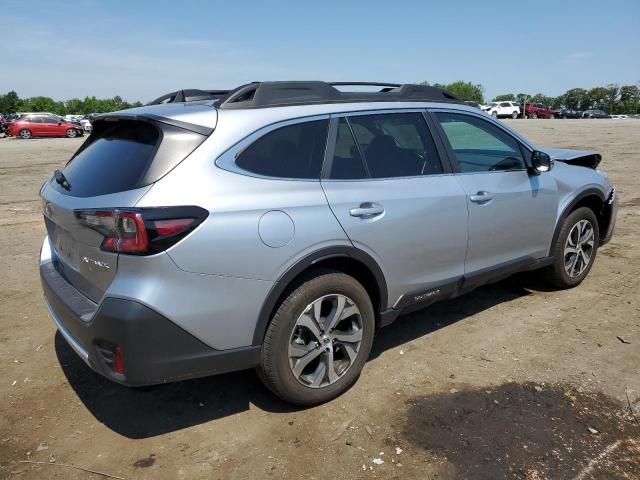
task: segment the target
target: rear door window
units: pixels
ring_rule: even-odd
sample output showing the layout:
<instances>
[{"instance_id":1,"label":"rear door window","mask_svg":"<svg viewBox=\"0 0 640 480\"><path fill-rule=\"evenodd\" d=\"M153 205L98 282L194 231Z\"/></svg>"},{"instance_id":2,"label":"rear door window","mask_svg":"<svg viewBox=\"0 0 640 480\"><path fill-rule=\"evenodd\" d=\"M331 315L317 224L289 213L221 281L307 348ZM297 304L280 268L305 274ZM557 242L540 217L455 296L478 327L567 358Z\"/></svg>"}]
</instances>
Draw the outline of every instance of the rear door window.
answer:
<instances>
[{"instance_id":1,"label":"rear door window","mask_svg":"<svg viewBox=\"0 0 640 480\"><path fill-rule=\"evenodd\" d=\"M433 140L428 130L422 114L418 112L398 113L350 116L348 119L365 160L371 178L385 178L410 177L443 173L443 169Z\"/></svg>"},{"instance_id":2,"label":"rear door window","mask_svg":"<svg viewBox=\"0 0 640 480\"><path fill-rule=\"evenodd\" d=\"M295 179L319 179L326 145L328 125L328 120L314 120L281 127L267 133L248 146L237 155L235 163L240 168L254 174L271 177Z\"/></svg>"}]
</instances>

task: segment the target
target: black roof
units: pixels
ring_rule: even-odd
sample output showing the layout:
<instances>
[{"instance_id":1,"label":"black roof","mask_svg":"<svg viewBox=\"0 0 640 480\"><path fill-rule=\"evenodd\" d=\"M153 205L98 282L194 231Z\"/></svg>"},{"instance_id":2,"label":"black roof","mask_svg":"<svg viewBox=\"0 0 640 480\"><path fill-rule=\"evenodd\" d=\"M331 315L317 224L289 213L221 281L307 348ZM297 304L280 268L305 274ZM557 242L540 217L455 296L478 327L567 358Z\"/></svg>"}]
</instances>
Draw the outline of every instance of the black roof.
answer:
<instances>
[{"instance_id":1,"label":"black roof","mask_svg":"<svg viewBox=\"0 0 640 480\"><path fill-rule=\"evenodd\" d=\"M188 89L169 93L153 101L151 105L164 103L214 101L217 108L223 109L258 108L299 105L339 103L370 102L405 102L410 101L421 102L430 101L454 103L464 103L460 99L446 91L435 87L423 85L368 82L333 82L311 81L275 81L273 82L255 82L238 87L232 91L220 90L206 90ZM342 91L335 87L351 87L381 87L376 91Z\"/></svg>"}]
</instances>

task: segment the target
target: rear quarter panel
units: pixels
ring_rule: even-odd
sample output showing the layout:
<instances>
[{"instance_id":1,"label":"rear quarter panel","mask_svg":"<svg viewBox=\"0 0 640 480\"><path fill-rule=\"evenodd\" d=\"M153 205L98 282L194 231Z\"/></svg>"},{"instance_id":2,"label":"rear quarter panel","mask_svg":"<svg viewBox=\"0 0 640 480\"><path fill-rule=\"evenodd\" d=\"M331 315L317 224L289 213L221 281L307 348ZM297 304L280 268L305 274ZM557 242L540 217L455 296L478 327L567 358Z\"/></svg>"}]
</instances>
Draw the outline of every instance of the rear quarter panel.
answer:
<instances>
[{"instance_id":1,"label":"rear quarter panel","mask_svg":"<svg viewBox=\"0 0 640 480\"><path fill-rule=\"evenodd\" d=\"M245 127L240 130L234 122L219 122L215 132L194 152L168 175L156 183L136 206L196 205L209 210L210 216L193 233L167 251L178 267L189 272L264 280L276 280L301 258L326 246L351 245L347 237L329 207L319 181L297 181L260 178L226 171L216 166L215 160L231 146L253 131ZM264 236L279 229L293 232L288 239L286 231L280 236L284 239L278 247L266 245ZM265 225L264 215L273 211L282 212L274 216L284 220L284 224ZM290 217L291 226L285 218Z\"/></svg>"}]
</instances>

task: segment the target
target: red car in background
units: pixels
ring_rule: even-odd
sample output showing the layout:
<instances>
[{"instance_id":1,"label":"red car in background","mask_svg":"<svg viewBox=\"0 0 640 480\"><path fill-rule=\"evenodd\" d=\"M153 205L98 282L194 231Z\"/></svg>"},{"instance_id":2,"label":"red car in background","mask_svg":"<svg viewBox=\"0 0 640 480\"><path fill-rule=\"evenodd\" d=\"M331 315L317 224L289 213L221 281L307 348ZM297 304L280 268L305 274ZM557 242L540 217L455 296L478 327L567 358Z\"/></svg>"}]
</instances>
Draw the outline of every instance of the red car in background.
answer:
<instances>
[{"instance_id":1,"label":"red car in background","mask_svg":"<svg viewBox=\"0 0 640 480\"><path fill-rule=\"evenodd\" d=\"M84 134L83 128L75 124L64 121L62 118L51 115L25 115L9 123L6 134L13 136L28 139L34 137L64 137L75 138Z\"/></svg>"},{"instance_id":2,"label":"red car in background","mask_svg":"<svg viewBox=\"0 0 640 480\"><path fill-rule=\"evenodd\" d=\"M540 103L527 103L525 107L521 104L520 107L521 114L525 116L525 118L547 118L551 119L555 118L555 112L549 107Z\"/></svg>"}]
</instances>

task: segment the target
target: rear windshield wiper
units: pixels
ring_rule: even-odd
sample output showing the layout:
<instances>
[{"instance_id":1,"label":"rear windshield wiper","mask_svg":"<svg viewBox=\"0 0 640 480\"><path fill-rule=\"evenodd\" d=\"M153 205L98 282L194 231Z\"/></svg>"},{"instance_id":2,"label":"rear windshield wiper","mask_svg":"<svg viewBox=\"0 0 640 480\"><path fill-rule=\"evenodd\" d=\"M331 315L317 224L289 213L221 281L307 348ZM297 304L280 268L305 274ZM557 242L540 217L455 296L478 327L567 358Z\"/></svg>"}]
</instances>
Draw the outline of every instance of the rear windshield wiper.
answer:
<instances>
[{"instance_id":1,"label":"rear windshield wiper","mask_svg":"<svg viewBox=\"0 0 640 480\"><path fill-rule=\"evenodd\" d=\"M57 183L63 187L67 191L71 190L71 185L66 178L59 168L54 171L54 177Z\"/></svg>"}]
</instances>

